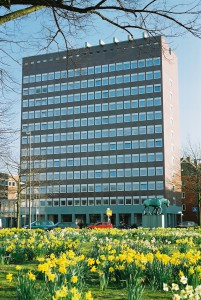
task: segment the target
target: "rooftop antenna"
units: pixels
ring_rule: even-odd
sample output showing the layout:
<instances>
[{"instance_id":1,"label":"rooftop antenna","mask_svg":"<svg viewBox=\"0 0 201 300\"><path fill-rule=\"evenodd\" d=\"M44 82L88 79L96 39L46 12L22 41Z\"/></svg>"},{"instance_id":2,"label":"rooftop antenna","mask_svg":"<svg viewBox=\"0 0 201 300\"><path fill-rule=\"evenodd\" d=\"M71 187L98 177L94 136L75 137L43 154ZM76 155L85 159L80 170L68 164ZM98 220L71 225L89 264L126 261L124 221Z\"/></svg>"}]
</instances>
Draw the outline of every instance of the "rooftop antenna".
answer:
<instances>
[{"instance_id":1,"label":"rooftop antenna","mask_svg":"<svg viewBox=\"0 0 201 300\"><path fill-rule=\"evenodd\" d=\"M113 42L117 44L119 41L115 36L113 39Z\"/></svg>"},{"instance_id":2,"label":"rooftop antenna","mask_svg":"<svg viewBox=\"0 0 201 300\"><path fill-rule=\"evenodd\" d=\"M85 42L85 46L86 48L90 48L91 46L91 44L87 42Z\"/></svg>"}]
</instances>

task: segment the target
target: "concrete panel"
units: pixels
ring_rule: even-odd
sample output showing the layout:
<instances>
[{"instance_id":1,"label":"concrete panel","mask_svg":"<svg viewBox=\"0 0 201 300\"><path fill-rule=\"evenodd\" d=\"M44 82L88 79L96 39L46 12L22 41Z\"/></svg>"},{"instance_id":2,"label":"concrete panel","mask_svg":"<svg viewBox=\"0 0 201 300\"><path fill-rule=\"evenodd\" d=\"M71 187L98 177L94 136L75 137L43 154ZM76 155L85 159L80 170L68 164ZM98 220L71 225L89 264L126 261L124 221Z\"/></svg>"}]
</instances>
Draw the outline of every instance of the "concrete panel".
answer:
<instances>
[{"instance_id":1,"label":"concrete panel","mask_svg":"<svg viewBox=\"0 0 201 300\"><path fill-rule=\"evenodd\" d=\"M166 227L165 224L165 220L164 215L143 215L142 218L142 227L145 228L155 228L162 227L162 228Z\"/></svg>"}]
</instances>

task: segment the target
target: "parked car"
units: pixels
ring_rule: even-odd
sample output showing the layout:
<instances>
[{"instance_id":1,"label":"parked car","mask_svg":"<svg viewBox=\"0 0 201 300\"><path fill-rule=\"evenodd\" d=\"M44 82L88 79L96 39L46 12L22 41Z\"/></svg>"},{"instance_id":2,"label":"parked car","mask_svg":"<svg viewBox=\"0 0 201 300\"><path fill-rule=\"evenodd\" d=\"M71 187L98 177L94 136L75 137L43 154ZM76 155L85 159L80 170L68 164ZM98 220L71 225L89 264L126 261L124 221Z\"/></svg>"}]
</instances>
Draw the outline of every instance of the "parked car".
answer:
<instances>
[{"instance_id":1,"label":"parked car","mask_svg":"<svg viewBox=\"0 0 201 300\"><path fill-rule=\"evenodd\" d=\"M53 221L35 221L31 223L31 229L42 229L47 231L53 229L55 225ZM24 227L25 229L29 229L29 225L25 225Z\"/></svg>"},{"instance_id":2,"label":"parked car","mask_svg":"<svg viewBox=\"0 0 201 300\"><path fill-rule=\"evenodd\" d=\"M99 228L113 228L113 227L112 223L108 222L99 222L97 223L88 225L87 227L88 229Z\"/></svg>"},{"instance_id":3,"label":"parked car","mask_svg":"<svg viewBox=\"0 0 201 300\"><path fill-rule=\"evenodd\" d=\"M69 222L59 222L55 224L54 228L74 228L79 229L80 228L79 225L75 224L77 223Z\"/></svg>"},{"instance_id":4,"label":"parked car","mask_svg":"<svg viewBox=\"0 0 201 300\"><path fill-rule=\"evenodd\" d=\"M198 225L196 222L192 221L184 221L180 223L175 227L178 228L186 228L193 227L197 227Z\"/></svg>"}]
</instances>

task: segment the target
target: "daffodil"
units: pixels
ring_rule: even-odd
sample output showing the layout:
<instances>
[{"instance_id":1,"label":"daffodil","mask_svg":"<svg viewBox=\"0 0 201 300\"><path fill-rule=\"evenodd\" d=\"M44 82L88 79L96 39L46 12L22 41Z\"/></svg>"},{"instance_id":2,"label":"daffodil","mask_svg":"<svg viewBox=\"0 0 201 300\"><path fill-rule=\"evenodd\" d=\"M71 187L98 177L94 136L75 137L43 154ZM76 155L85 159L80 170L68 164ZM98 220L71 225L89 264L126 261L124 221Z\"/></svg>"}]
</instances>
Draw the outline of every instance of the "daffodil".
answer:
<instances>
[{"instance_id":1,"label":"daffodil","mask_svg":"<svg viewBox=\"0 0 201 300\"><path fill-rule=\"evenodd\" d=\"M165 283L163 283L163 290L165 291L169 291L169 288L167 284Z\"/></svg>"},{"instance_id":2,"label":"daffodil","mask_svg":"<svg viewBox=\"0 0 201 300\"><path fill-rule=\"evenodd\" d=\"M71 281L73 283L77 283L78 281L78 277L76 276L72 276Z\"/></svg>"},{"instance_id":3,"label":"daffodil","mask_svg":"<svg viewBox=\"0 0 201 300\"><path fill-rule=\"evenodd\" d=\"M13 278L13 274L12 273L8 273L10 274L7 274L6 279L10 282L11 282Z\"/></svg>"},{"instance_id":4,"label":"daffodil","mask_svg":"<svg viewBox=\"0 0 201 300\"><path fill-rule=\"evenodd\" d=\"M86 291L85 298L87 300L93 300L93 298L91 292L92 291L88 291L87 293Z\"/></svg>"},{"instance_id":5,"label":"daffodil","mask_svg":"<svg viewBox=\"0 0 201 300\"><path fill-rule=\"evenodd\" d=\"M187 284L187 280L188 282L187 277L183 276L182 276L180 280L181 283L186 284Z\"/></svg>"},{"instance_id":6,"label":"daffodil","mask_svg":"<svg viewBox=\"0 0 201 300\"><path fill-rule=\"evenodd\" d=\"M172 283L172 290L174 291L178 291L179 289L179 288L178 284Z\"/></svg>"}]
</instances>

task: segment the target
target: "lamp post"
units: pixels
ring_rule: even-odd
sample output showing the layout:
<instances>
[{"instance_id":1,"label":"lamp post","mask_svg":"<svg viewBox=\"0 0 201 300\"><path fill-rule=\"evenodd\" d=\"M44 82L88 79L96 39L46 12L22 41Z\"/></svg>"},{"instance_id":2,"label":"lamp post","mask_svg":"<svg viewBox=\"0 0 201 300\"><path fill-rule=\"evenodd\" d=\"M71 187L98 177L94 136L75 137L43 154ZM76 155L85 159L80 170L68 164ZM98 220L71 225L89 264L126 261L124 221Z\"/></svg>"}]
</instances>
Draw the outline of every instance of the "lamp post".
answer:
<instances>
[{"instance_id":1,"label":"lamp post","mask_svg":"<svg viewBox=\"0 0 201 300\"><path fill-rule=\"evenodd\" d=\"M31 133L32 132L28 131L26 133L29 137L28 141L29 139L29 229L31 229L31 223L32 219L31 214Z\"/></svg>"},{"instance_id":2,"label":"lamp post","mask_svg":"<svg viewBox=\"0 0 201 300\"><path fill-rule=\"evenodd\" d=\"M108 209L107 207L106 214L108 218L108 222L112 222L111 221L110 217L112 216L112 211L109 207Z\"/></svg>"}]
</instances>

